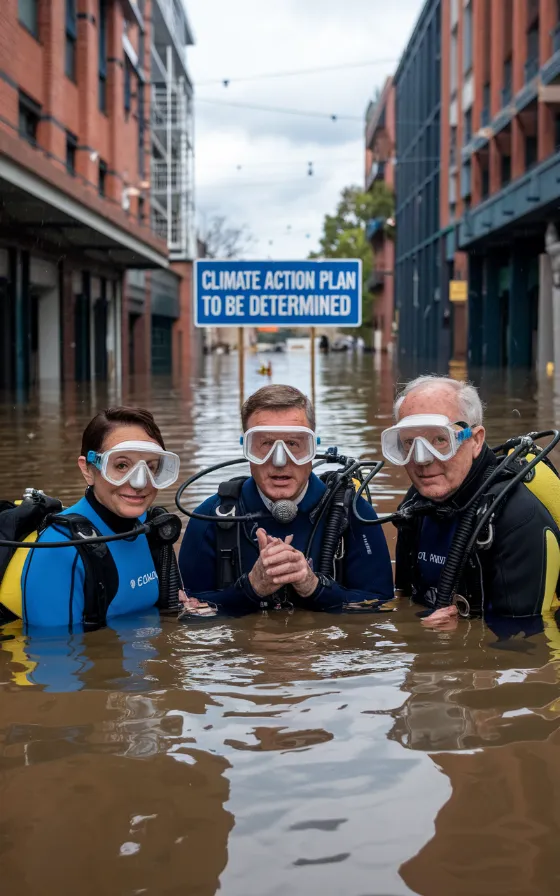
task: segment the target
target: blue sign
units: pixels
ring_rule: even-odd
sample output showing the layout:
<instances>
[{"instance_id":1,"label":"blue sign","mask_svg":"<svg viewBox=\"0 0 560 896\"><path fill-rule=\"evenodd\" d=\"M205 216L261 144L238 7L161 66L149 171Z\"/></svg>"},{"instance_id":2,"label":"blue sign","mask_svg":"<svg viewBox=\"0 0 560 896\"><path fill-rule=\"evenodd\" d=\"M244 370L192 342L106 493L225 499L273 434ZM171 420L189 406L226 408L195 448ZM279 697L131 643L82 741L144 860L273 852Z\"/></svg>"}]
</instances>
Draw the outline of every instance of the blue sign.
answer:
<instances>
[{"instance_id":1,"label":"blue sign","mask_svg":"<svg viewBox=\"0 0 560 896\"><path fill-rule=\"evenodd\" d=\"M222 261L199 259L194 262L194 306L196 327L249 326L310 327L314 326L349 327L360 326L362 286L361 260L314 260L295 262L267 261Z\"/></svg>"}]
</instances>

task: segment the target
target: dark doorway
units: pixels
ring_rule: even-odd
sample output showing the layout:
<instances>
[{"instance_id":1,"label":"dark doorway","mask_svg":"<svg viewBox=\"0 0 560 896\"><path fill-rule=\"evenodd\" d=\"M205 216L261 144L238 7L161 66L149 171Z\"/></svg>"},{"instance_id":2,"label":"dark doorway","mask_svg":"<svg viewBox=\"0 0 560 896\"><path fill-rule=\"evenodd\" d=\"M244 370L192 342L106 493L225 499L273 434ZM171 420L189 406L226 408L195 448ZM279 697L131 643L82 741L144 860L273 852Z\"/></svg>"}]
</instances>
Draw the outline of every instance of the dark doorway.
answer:
<instances>
[{"instance_id":1,"label":"dark doorway","mask_svg":"<svg viewBox=\"0 0 560 896\"><path fill-rule=\"evenodd\" d=\"M102 278L101 285L101 297L94 303L94 358L95 380L106 380L108 371L107 348L107 330L108 308L106 293L106 280Z\"/></svg>"},{"instance_id":2,"label":"dark doorway","mask_svg":"<svg viewBox=\"0 0 560 896\"><path fill-rule=\"evenodd\" d=\"M16 338L15 333L15 310L14 291L10 282L7 278L0 278L0 389L12 390L15 383L15 354L14 350Z\"/></svg>"},{"instance_id":3,"label":"dark doorway","mask_svg":"<svg viewBox=\"0 0 560 896\"><path fill-rule=\"evenodd\" d=\"M172 370L172 329L173 319L164 316L152 315L151 335L152 351L152 373L156 375L171 374Z\"/></svg>"},{"instance_id":4,"label":"dark doorway","mask_svg":"<svg viewBox=\"0 0 560 896\"><path fill-rule=\"evenodd\" d=\"M88 273L83 272L83 292L75 297L75 374L77 382L88 382L91 378L91 363L90 340L91 331L90 322L90 277Z\"/></svg>"}]
</instances>

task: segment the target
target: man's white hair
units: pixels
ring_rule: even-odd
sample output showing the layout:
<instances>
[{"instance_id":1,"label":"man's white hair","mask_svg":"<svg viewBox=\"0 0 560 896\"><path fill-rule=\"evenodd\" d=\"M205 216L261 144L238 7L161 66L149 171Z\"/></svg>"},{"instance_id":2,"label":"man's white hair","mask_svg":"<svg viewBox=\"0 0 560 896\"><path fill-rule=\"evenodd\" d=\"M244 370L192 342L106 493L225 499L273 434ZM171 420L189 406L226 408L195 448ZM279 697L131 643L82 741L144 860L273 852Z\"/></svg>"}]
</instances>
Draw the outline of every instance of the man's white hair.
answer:
<instances>
[{"instance_id":1,"label":"man's white hair","mask_svg":"<svg viewBox=\"0 0 560 896\"><path fill-rule=\"evenodd\" d=\"M472 426L483 425L483 406L476 388L470 383L453 379L449 377L436 375L425 375L416 378L408 383L397 396L393 407L395 420L398 423L400 408L405 399L411 392L429 387L446 387L456 392L460 413L460 419Z\"/></svg>"}]
</instances>

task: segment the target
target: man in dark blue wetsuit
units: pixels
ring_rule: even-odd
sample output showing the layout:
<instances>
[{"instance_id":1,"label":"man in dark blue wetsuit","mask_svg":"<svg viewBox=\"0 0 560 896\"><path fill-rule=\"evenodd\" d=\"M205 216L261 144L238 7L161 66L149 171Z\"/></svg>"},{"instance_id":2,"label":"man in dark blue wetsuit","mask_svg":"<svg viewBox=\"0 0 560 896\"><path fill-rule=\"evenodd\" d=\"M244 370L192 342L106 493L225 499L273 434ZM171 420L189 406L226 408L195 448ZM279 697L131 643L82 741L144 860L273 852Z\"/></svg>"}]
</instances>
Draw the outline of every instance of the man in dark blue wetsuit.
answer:
<instances>
[{"instance_id":1,"label":"man in dark blue wetsuit","mask_svg":"<svg viewBox=\"0 0 560 896\"><path fill-rule=\"evenodd\" d=\"M260 389L245 402L242 411L244 453L250 463L251 474L238 489L235 512L239 514L270 510L274 504L283 499L297 503L297 516L289 523L282 523L270 516L260 527L250 522L235 526L237 537L232 551L220 548L220 533L216 523L194 519L190 521L180 550L179 563L186 591L194 597L216 603L222 612L235 615L290 604L314 610L338 611L363 606L373 609L393 597L392 571L387 546L380 526L363 526L350 513L347 528L338 549L337 577L317 573L325 530L325 518L319 525L311 546L309 542L314 525L310 515L320 502L327 486L311 471L316 449L314 410L308 399L297 388L281 385L271 385ZM214 515L224 502L218 493L197 508L198 513ZM359 504L361 516L376 518L373 508L362 499ZM223 575L224 552L228 563L234 557L234 570L229 579Z\"/></svg>"}]
</instances>

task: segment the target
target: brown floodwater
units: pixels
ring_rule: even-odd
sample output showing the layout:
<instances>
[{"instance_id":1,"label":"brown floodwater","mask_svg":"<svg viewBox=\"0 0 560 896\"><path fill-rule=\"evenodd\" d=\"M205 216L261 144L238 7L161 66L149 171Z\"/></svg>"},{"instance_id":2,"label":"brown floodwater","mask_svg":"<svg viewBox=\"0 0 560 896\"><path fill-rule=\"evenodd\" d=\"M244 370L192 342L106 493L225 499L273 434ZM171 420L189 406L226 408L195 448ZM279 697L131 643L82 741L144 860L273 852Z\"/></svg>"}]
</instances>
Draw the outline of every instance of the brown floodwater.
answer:
<instances>
[{"instance_id":1,"label":"brown floodwater","mask_svg":"<svg viewBox=\"0 0 560 896\"><path fill-rule=\"evenodd\" d=\"M219 891L227 896L394 896L411 893L433 896L554 896L560 891L560 634L552 618L518 633L491 630L481 621L461 621L455 632L434 632L421 627L414 608L405 604L391 614L355 617L283 613L191 625L159 620L157 614L117 620L114 627L86 635L23 635L17 623L2 630L16 637L0 642L0 884L2 896L134 896L209 896ZM109 395L101 388L75 386L59 396L46 390L23 404L0 402L0 498L17 498L26 486L40 487L70 504L84 492L76 464L82 429L96 409L117 402L145 404L155 412L169 447L181 454L184 474L240 454L236 357L201 358L183 384L137 381L122 395ZM332 355L317 359L318 428L323 446L333 444L353 455L379 456L379 434L390 419L395 378L390 367L368 356ZM487 403L489 442L560 422L559 383L522 373L489 372L476 379ZM394 509L407 486L403 470L385 468L375 481L374 499L380 513ZM309 358L273 355L273 380L307 387ZM196 485L190 506L216 489L219 473ZM256 374L257 358L247 358L246 392L267 382ZM387 526L387 539L394 548L395 530ZM160 497L172 508L173 490Z\"/></svg>"}]
</instances>

